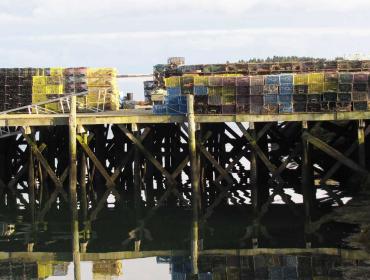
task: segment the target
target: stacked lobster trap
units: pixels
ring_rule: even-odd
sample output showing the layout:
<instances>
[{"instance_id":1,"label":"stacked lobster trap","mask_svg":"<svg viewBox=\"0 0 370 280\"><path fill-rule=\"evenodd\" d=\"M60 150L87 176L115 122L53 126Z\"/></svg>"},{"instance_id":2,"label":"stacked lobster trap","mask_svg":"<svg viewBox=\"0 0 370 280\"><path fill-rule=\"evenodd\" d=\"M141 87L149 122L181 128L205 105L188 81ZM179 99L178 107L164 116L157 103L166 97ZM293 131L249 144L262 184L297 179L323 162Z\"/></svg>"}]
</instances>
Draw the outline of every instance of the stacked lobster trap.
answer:
<instances>
[{"instance_id":1,"label":"stacked lobster trap","mask_svg":"<svg viewBox=\"0 0 370 280\"><path fill-rule=\"evenodd\" d=\"M323 71L321 72L293 73L270 74L266 75L218 74L212 75L187 74L180 76L171 76L164 79L167 92L167 97L165 103L154 107L154 114L183 114L187 113L186 104L186 94L195 94L195 113L200 114L282 114L312 112L317 113L351 111L367 111L370 107L370 96L369 92L370 78L369 72L355 72Z\"/></svg>"},{"instance_id":2,"label":"stacked lobster trap","mask_svg":"<svg viewBox=\"0 0 370 280\"><path fill-rule=\"evenodd\" d=\"M117 71L112 68L92 68L80 67L78 68L14 68L0 69L0 111L5 111L15 109L33 104L41 104L38 106L48 112L65 112L69 110L69 101L67 97L71 94L77 94L78 112L92 111L119 110L119 93L117 85Z\"/></svg>"}]
</instances>

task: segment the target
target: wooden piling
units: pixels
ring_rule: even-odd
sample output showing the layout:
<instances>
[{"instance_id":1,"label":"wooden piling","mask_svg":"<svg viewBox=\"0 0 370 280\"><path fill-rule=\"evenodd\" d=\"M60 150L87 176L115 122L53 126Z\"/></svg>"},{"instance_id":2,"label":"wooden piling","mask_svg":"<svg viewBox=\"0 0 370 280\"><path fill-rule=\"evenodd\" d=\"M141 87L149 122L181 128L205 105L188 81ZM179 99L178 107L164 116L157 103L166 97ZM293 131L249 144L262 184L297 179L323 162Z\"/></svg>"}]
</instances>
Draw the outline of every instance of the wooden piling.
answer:
<instances>
[{"instance_id":1,"label":"wooden piling","mask_svg":"<svg viewBox=\"0 0 370 280\"><path fill-rule=\"evenodd\" d=\"M312 219L313 210L316 197L316 190L314 185L314 181L313 166L311 158L312 151L312 147L309 141L302 136L302 164L301 169L302 177L301 181L302 187L303 198L305 217L305 226L306 230L309 230ZM302 134L308 131L308 122L302 122ZM310 237L306 235L306 245L310 247Z\"/></svg>"},{"instance_id":2,"label":"wooden piling","mask_svg":"<svg viewBox=\"0 0 370 280\"><path fill-rule=\"evenodd\" d=\"M141 169L141 155L140 150L136 147L135 146L134 159L134 203L137 225L138 226L140 226L138 222L140 221L142 217L141 206L142 201L141 198L141 182L142 178ZM141 242L142 240L141 235L142 235L140 230L140 233L136 233L135 242L135 251L138 252L141 250ZM140 139L140 130L136 129L135 133L134 131L136 137Z\"/></svg>"},{"instance_id":3,"label":"wooden piling","mask_svg":"<svg viewBox=\"0 0 370 280\"><path fill-rule=\"evenodd\" d=\"M189 152L191 171L192 200L192 209L193 213L192 226L192 242L191 246L192 268L193 275L198 275L198 266L199 244L199 201L200 197L199 178L200 175L199 172L196 145L196 126L194 112L194 96L189 94L187 99L188 115L188 126Z\"/></svg>"},{"instance_id":4,"label":"wooden piling","mask_svg":"<svg viewBox=\"0 0 370 280\"><path fill-rule=\"evenodd\" d=\"M257 216L259 211L259 207L260 205L258 197L258 185L257 180L258 176L257 171L258 173L257 166L257 153L252 149L251 148L250 155L250 174L251 194L251 199L254 215ZM249 123L249 129L253 138L256 139L256 134L255 127L254 123Z\"/></svg>"},{"instance_id":5,"label":"wooden piling","mask_svg":"<svg viewBox=\"0 0 370 280\"><path fill-rule=\"evenodd\" d=\"M29 243L27 247L27 251L33 251L33 245L35 241L34 238L34 234L36 229L35 220L35 207L36 203L35 198L35 185L34 166L34 162L32 150L33 149L29 148L29 155L28 176L28 188L30 211L32 231L32 239Z\"/></svg>"},{"instance_id":6,"label":"wooden piling","mask_svg":"<svg viewBox=\"0 0 370 280\"><path fill-rule=\"evenodd\" d=\"M71 220L72 242L72 248L74 267L74 280L81 280L80 258L79 243L79 225L78 220L77 197L77 145L76 141L77 135L76 107L76 96L71 96L71 105L69 119L69 148L70 160L69 183L70 198L71 214Z\"/></svg>"},{"instance_id":7,"label":"wooden piling","mask_svg":"<svg viewBox=\"0 0 370 280\"><path fill-rule=\"evenodd\" d=\"M79 177L80 195L80 202L82 214L82 219L84 226L84 235L83 240L81 243L81 249L80 247L82 253L86 253L87 248L88 240L90 236L90 230L88 224L88 204L87 189L86 180L87 162L86 155L82 150L79 157L80 171ZM87 134L85 132L82 136L84 143L88 144L87 138Z\"/></svg>"},{"instance_id":8,"label":"wooden piling","mask_svg":"<svg viewBox=\"0 0 370 280\"><path fill-rule=\"evenodd\" d=\"M358 155L359 165L365 168L366 168L366 159L365 140L365 122L362 120L358 120Z\"/></svg>"}]
</instances>

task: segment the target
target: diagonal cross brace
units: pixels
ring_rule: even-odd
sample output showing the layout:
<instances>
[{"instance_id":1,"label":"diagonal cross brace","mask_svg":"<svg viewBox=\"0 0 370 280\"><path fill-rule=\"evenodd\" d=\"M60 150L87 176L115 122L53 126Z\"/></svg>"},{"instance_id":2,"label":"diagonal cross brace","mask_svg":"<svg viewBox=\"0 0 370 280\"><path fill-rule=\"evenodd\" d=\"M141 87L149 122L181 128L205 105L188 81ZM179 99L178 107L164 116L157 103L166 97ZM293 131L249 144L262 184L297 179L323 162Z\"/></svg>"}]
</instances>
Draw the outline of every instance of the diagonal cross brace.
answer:
<instances>
[{"instance_id":1,"label":"diagonal cross brace","mask_svg":"<svg viewBox=\"0 0 370 280\"><path fill-rule=\"evenodd\" d=\"M115 169L115 172L114 172L111 177L105 170L106 176L103 176L111 179L109 181L114 183L112 184L107 183L107 188L108 188L101 199L99 200L98 204L94 210L91 214L91 219L95 220L97 215L103 207L107 199L111 192L114 193L115 196L119 197L119 196L118 192L114 189L116 188L116 184L115 182L120 174L121 174L121 170L127 165L129 161L132 157L134 153L134 148L131 148L127 155L124 157ZM140 140L143 141L149 133L150 132L150 128L146 128L143 134L141 135ZM89 147L85 147L85 148L90 150L90 154L94 154L92 152ZM97 157L96 160L98 161Z\"/></svg>"},{"instance_id":2,"label":"diagonal cross brace","mask_svg":"<svg viewBox=\"0 0 370 280\"><path fill-rule=\"evenodd\" d=\"M329 178L331 178L338 169L342 166L342 162L338 161L327 171L327 172L324 176L320 181L320 186L324 186L324 185ZM342 154L346 157L349 157L356 149L359 143L355 142ZM370 126L368 126L365 131L365 136L368 136L370 133Z\"/></svg>"},{"instance_id":3,"label":"diagonal cross brace","mask_svg":"<svg viewBox=\"0 0 370 280\"><path fill-rule=\"evenodd\" d=\"M136 146L139 150L153 165L155 167L164 175L169 185L169 187L180 200L187 204L187 202L181 195L176 188L177 182L173 176L164 168L162 166L155 158L144 146L140 140L140 139L136 138L126 127L122 125L118 125L118 126L125 134Z\"/></svg>"},{"instance_id":4,"label":"diagonal cross brace","mask_svg":"<svg viewBox=\"0 0 370 280\"><path fill-rule=\"evenodd\" d=\"M66 192L64 191L63 187L63 183L57 176L50 166L46 159L45 159L36 143L31 139L31 137L23 132L23 136L29 145L30 145L32 152L36 158L40 163L47 173L55 185L55 186L61 194L65 201L68 201L68 197Z\"/></svg>"},{"instance_id":5,"label":"diagonal cross brace","mask_svg":"<svg viewBox=\"0 0 370 280\"><path fill-rule=\"evenodd\" d=\"M364 168L346 156L323 141L315 137L309 133L305 131L302 135L302 138L309 142L316 147L325 153L329 155L335 159L339 161L344 165L365 176L369 176L369 172Z\"/></svg>"}]
</instances>

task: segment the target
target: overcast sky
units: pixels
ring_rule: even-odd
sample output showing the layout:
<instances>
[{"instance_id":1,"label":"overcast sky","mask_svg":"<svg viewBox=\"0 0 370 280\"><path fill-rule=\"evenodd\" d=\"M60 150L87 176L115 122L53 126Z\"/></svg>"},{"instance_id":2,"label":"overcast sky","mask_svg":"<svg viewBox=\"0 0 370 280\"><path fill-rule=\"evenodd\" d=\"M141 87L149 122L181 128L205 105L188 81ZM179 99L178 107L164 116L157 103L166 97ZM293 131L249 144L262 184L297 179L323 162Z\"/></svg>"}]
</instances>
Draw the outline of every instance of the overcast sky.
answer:
<instances>
[{"instance_id":1,"label":"overcast sky","mask_svg":"<svg viewBox=\"0 0 370 280\"><path fill-rule=\"evenodd\" d=\"M369 0L298 0L292 1L276 0L158 0L21 0L0 0L0 59L2 67L21 66L115 66L122 73L150 73L154 64L163 63L170 56L185 56L188 64L203 63L213 63L258 57L262 58L275 55L299 55L325 57L329 58L348 54L361 53L369 54L370 37Z\"/></svg>"}]
</instances>

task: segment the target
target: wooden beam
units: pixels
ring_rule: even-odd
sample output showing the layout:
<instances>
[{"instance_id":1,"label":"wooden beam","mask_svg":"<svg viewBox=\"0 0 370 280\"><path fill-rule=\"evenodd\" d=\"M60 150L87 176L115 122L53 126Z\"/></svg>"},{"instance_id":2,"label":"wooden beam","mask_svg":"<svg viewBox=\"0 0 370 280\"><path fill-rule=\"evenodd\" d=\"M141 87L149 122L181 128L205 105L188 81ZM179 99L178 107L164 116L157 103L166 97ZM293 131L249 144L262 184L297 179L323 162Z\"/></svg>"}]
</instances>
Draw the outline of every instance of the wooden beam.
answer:
<instances>
[{"instance_id":1,"label":"wooden beam","mask_svg":"<svg viewBox=\"0 0 370 280\"><path fill-rule=\"evenodd\" d=\"M33 153L36 158L40 163L51 179L55 185L55 186L60 192L65 200L67 201L68 199L67 195L63 188L63 185L59 179L51 168L49 164L42 154L37 145L31 138L29 135L23 133L23 136L27 142L30 146Z\"/></svg>"},{"instance_id":2,"label":"wooden beam","mask_svg":"<svg viewBox=\"0 0 370 280\"><path fill-rule=\"evenodd\" d=\"M198 275L199 271L198 270L199 240L199 216L200 208L199 210L200 194L200 186L199 182L200 178L199 167L197 163L197 152L196 129L196 125L194 117L194 96L190 94L187 97L188 119L188 134L189 142L188 140L191 174L192 200L192 210L193 214L192 221L192 236L191 248L192 270L192 275Z\"/></svg>"},{"instance_id":3,"label":"wooden beam","mask_svg":"<svg viewBox=\"0 0 370 280\"><path fill-rule=\"evenodd\" d=\"M305 211L306 226L310 223L312 219L312 213L314 208L314 204L316 199L316 190L314 186L314 182L313 165L311 158L312 150L309 142L306 137L302 137L302 164L301 168L302 172L302 180L301 184L302 184L303 199ZM302 134L307 133L308 129L308 125L303 123L302 126Z\"/></svg>"},{"instance_id":4,"label":"wooden beam","mask_svg":"<svg viewBox=\"0 0 370 280\"><path fill-rule=\"evenodd\" d=\"M302 133L302 138L305 139L313 145L330 156L339 161L344 165L357 172L365 176L369 176L369 172L365 169L352 160L347 157L323 141L313 136L307 132Z\"/></svg>"},{"instance_id":5,"label":"wooden beam","mask_svg":"<svg viewBox=\"0 0 370 280\"><path fill-rule=\"evenodd\" d=\"M343 164L339 161L337 161L326 173L324 177L320 180L320 186L324 186L327 180L331 178L335 173L342 165ZM355 142L345 151L344 156L349 157L357 148L359 143ZM370 126L368 126L365 131L365 137L369 135L370 133Z\"/></svg>"},{"instance_id":6,"label":"wooden beam","mask_svg":"<svg viewBox=\"0 0 370 280\"><path fill-rule=\"evenodd\" d=\"M71 104L69 120L69 185L70 198L71 216L71 224L72 246L74 269L74 280L81 280L80 252L79 245L79 227L77 201L78 203L77 192L77 145L76 141L77 131L76 108L76 96L71 96Z\"/></svg>"},{"instance_id":7,"label":"wooden beam","mask_svg":"<svg viewBox=\"0 0 370 280\"><path fill-rule=\"evenodd\" d=\"M100 161L95 155L90 148L85 142L81 135L76 135L76 138L82 148L87 155L92 161L100 173L104 178L106 180L107 186L108 187L112 187L116 184L115 183L111 178L111 177L106 170L106 169Z\"/></svg>"},{"instance_id":8,"label":"wooden beam","mask_svg":"<svg viewBox=\"0 0 370 280\"><path fill-rule=\"evenodd\" d=\"M365 123L363 120L359 120L358 123L358 157L359 165L364 168L366 169L366 158L365 139Z\"/></svg>"}]
</instances>

